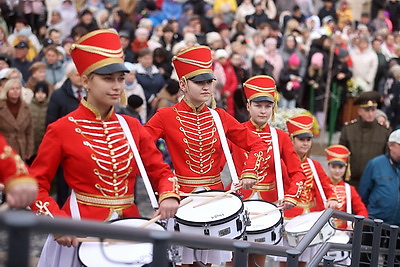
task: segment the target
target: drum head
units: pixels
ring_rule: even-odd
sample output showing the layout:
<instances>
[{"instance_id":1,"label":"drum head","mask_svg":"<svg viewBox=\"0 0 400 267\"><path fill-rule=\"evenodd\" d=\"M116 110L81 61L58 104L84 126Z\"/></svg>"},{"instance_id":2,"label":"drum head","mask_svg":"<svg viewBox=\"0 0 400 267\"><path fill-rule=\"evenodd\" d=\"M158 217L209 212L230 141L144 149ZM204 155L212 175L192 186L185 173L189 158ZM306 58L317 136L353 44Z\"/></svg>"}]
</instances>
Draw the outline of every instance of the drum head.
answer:
<instances>
[{"instance_id":1,"label":"drum head","mask_svg":"<svg viewBox=\"0 0 400 267\"><path fill-rule=\"evenodd\" d=\"M134 266L142 266L151 262L152 262L153 243L132 243L132 244L124 242L117 243L99 242L82 242L78 249L78 255L80 260L85 266L92 267L105 266L109 267ZM129 227L137 227L148 221L148 219L140 218L125 218L110 222L114 225L119 225ZM146 229L151 229L163 231L165 230L159 223L154 223L146 227Z\"/></svg>"},{"instance_id":2,"label":"drum head","mask_svg":"<svg viewBox=\"0 0 400 267\"><path fill-rule=\"evenodd\" d=\"M243 210L243 204L241 200L238 196L234 194L230 194L216 199L204 205L198 207L194 207L198 204L202 202L210 199L211 198L206 196L207 194L212 195L224 194L224 191L217 191L214 190L210 191L204 191L197 194L200 196L191 196L194 200L188 204L184 206L179 208L175 216L176 220L184 224L191 225L195 224L210 223L210 225L217 224L232 216L236 215Z\"/></svg>"},{"instance_id":3,"label":"drum head","mask_svg":"<svg viewBox=\"0 0 400 267\"><path fill-rule=\"evenodd\" d=\"M271 203L265 201L259 200L248 200L243 202L244 206L246 210L250 213L250 218L251 224L245 228L247 232L256 231L264 229L266 231L275 226L279 224L282 220L282 214L280 210L276 210L277 206ZM274 209L274 211L271 212L262 216L257 216L256 213L265 213ZM253 212L256 215L252 215ZM256 217L253 220L252 217Z\"/></svg>"},{"instance_id":4,"label":"drum head","mask_svg":"<svg viewBox=\"0 0 400 267\"><path fill-rule=\"evenodd\" d=\"M319 211L321 212L313 212L297 216L290 220L288 222L285 227L286 232L293 233L300 233L309 231L321 215L322 215L323 211Z\"/></svg>"}]
</instances>

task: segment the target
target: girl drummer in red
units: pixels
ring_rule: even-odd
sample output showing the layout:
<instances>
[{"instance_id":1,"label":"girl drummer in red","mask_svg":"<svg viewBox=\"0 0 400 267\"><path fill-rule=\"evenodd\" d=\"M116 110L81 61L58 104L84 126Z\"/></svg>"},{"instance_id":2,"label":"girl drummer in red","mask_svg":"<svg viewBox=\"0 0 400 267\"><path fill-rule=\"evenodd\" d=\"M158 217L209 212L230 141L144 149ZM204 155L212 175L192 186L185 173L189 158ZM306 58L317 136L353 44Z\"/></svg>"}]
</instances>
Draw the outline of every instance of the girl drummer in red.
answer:
<instances>
[{"instance_id":1,"label":"girl drummer in red","mask_svg":"<svg viewBox=\"0 0 400 267\"><path fill-rule=\"evenodd\" d=\"M330 175L329 175L331 182L331 186L334 192L336 193L338 201L338 210L352 214L361 215L367 218L368 216L368 211L363 202L360 196L356 190L354 186L348 184L345 181L350 179L350 173L349 162L350 152L347 147L340 145L332 145L325 149L328 166ZM335 218L334 221L336 227L345 229L348 228L347 221Z\"/></svg>"},{"instance_id":2,"label":"girl drummer in red","mask_svg":"<svg viewBox=\"0 0 400 267\"><path fill-rule=\"evenodd\" d=\"M313 119L311 116L303 114L299 114L287 120L286 124L294 146L295 151L300 159L302 168L306 178L297 206L291 209L285 210L284 214L286 219L290 219L296 216L311 212L322 211L328 208L336 209L338 205L337 197L331 187L329 177L327 176L320 163L308 157L312 144L313 133L312 135ZM319 248L319 245L307 248L299 258L299 266L305 266L312 258L315 253Z\"/></svg>"},{"instance_id":3,"label":"girl drummer in red","mask_svg":"<svg viewBox=\"0 0 400 267\"><path fill-rule=\"evenodd\" d=\"M37 177L39 184L39 193L37 199L31 207L34 212L51 216L70 217L76 219L91 219L102 221L119 218L139 216L138 210L134 203L134 186L138 169L133 154L123 130L114 111L113 106L118 103L124 88L124 77L127 70L124 65L123 54L118 34L111 30L98 30L86 34L73 45L71 54L78 71L82 77L84 87L87 91L87 98L82 100L77 109L49 126L39 149L38 155L31 168L31 174ZM131 131L155 191L159 193L159 208L157 212L163 219L173 217L179 205L179 198L175 177L167 165L163 163L161 155L155 146L152 138L138 121L128 116L123 116ZM45 245L38 266L80 266L76 253L77 239L73 236L50 236ZM61 209L49 194L50 185L60 163L63 168L66 182L72 190L71 197Z\"/></svg>"},{"instance_id":4,"label":"girl drummer in red","mask_svg":"<svg viewBox=\"0 0 400 267\"><path fill-rule=\"evenodd\" d=\"M180 87L184 94L184 98L176 105L158 110L156 114L147 122L146 127L155 141L159 138L164 138L171 156L172 161L181 191L189 193L197 190L224 189L221 179L222 166L225 158L217 128L211 110L206 104L213 94L215 78L211 70L212 60L210 48L205 46L197 46L182 51L173 57L173 63L179 78ZM240 174L240 185L247 189L251 187L256 183L258 178L257 174L260 166L266 155L267 146L255 135L222 109L216 108L217 114L222 122L223 129L228 140L250 152L244 168ZM231 260L231 253L215 251L200 252L197 258L205 264L219 264ZM196 260L191 249L184 248L182 259L183 266L193 265Z\"/></svg>"},{"instance_id":5,"label":"girl drummer in red","mask_svg":"<svg viewBox=\"0 0 400 267\"><path fill-rule=\"evenodd\" d=\"M304 184L305 177L301 168L299 159L294 150L293 145L288 134L281 130L271 127L268 123L275 111L277 106L278 95L275 82L272 77L264 75L259 75L248 79L243 85L245 94L248 100L247 107L251 119L243 124L262 139L268 145L267 156L262 164L263 168L258 173L259 178L257 184L250 189L241 189L243 196L243 200L253 199L257 199L266 201L280 205L285 209L293 208L297 203ZM248 156L247 152L237 146L233 145L232 149L236 170L240 173L243 167L243 164ZM249 266L262 266L265 262L266 255L249 255Z\"/></svg>"}]
</instances>

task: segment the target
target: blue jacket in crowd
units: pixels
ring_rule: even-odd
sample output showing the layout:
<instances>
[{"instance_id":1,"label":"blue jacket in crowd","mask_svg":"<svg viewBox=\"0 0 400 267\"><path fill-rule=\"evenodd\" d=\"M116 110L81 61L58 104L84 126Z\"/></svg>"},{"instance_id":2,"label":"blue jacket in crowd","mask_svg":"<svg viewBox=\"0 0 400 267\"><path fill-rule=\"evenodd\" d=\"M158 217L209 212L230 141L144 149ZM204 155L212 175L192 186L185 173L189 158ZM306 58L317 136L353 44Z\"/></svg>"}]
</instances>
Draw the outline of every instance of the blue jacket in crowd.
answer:
<instances>
[{"instance_id":1,"label":"blue jacket in crowd","mask_svg":"<svg viewBox=\"0 0 400 267\"><path fill-rule=\"evenodd\" d=\"M388 154L376 157L369 161L362 175L359 188L359 193L364 203L367 207L370 217L381 219L386 223L400 226L400 163L397 163L390 159Z\"/></svg>"}]
</instances>

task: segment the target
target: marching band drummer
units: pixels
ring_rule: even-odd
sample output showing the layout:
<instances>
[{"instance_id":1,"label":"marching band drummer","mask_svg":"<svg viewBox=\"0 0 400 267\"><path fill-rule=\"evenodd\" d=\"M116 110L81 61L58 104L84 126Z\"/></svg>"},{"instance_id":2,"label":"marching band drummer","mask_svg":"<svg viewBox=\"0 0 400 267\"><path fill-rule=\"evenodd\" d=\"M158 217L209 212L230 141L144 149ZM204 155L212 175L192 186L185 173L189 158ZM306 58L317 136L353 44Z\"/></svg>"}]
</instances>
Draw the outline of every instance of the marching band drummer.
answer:
<instances>
[{"instance_id":1,"label":"marching band drummer","mask_svg":"<svg viewBox=\"0 0 400 267\"><path fill-rule=\"evenodd\" d=\"M338 210L352 214L361 215L367 218L368 216L368 211L363 202L355 187L345 182L349 180L351 175L350 171L349 162L350 152L347 147L340 145L332 145L325 149L326 154L326 158L328 162L329 175L331 182L331 186L337 197L338 201ZM344 229L348 229L347 221L336 218L334 218L335 227Z\"/></svg>"},{"instance_id":2,"label":"marching band drummer","mask_svg":"<svg viewBox=\"0 0 400 267\"><path fill-rule=\"evenodd\" d=\"M280 205L285 209L290 209L296 206L306 178L301 168L299 158L294 150L293 145L288 134L281 130L272 127L267 123L274 115L279 97L274 79L272 77L264 75L259 75L248 79L243 85L244 90L247 100L247 109L250 115L250 120L242 123L254 133L258 135L268 146L267 156L262 164L263 168L258 173L259 178L257 183L250 189L241 189L243 200L254 199L259 199ZM233 145L232 152L236 169L240 174L244 163L248 156L247 152L237 146ZM266 255L258 255L250 254L248 266L263 266L266 259Z\"/></svg>"},{"instance_id":3,"label":"marching band drummer","mask_svg":"<svg viewBox=\"0 0 400 267\"><path fill-rule=\"evenodd\" d=\"M35 200L38 191L37 180L28 173L28 168L21 158L7 142L4 137L0 133L0 191L4 191L6 196L5 200L9 207L16 208L24 208L30 204Z\"/></svg>"},{"instance_id":4,"label":"marching band drummer","mask_svg":"<svg viewBox=\"0 0 400 267\"><path fill-rule=\"evenodd\" d=\"M215 84L215 78L211 69L212 59L210 48L205 46L196 46L179 52L173 59L173 64L178 75L180 88L184 94L184 98L178 103L171 107L159 109L153 117L146 123L146 127L155 142L159 137L164 139L169 151L181 191L188 193L200 190L225 189L221 180L222 162L226 160L221 145L221 141L213 115L215 111L220 119L227 139L237 145L250 152L246 164L241 173L239 185L246 189L252 187L257 181L257 174L260 163L266 156L267 146L255 135L222 109L218 108L212 110L205 104L212 96ZM231 260L232 252L211 250L205 251L197 251L195 257L193 249L182 248L181 254L182 258L181 266L196 266L196 259L210 266L214 264L220 264Z\"/></svg>"},{"instance_id":5,"label":"marching band drummer","mask_svg":"<svg viewBox=\"0 0 400 267\"><path fill-rule=\"evenodd\" d=\"M336 195L330 186L330 181L320 163L307 157L311 149L313 134L312 135L313 119L311 116L303 114L299 114L289 118L286 122L289 134L291 137L295 151L300 159L303 171L306 176L306 180L298 202L296 207L284 211L285 220L289 220L299 215L311 212L322 211L328 208L336 209L338 207L338 203ZM306 266L306 263L309 262L318 250L320 245L307 248L299 257L299 266ZM281 266L285 266L287 263L281 262ZM326 203L324 203L324 198L326 198Z\"/></svg>"},{"instance_id":6,"label":"marching band drummer","mask_svg":"<svg viewBox=\"0 0 400 267\"><path fill-rule=\"evenodd\" d=\"M78 108L64 117L49 125L35 160L30 170L32 174L37 177L39 184L39 193L37 199L31 207L34 212L50 216L70 217L74 219L89 219L104 221L118 218L139 216L138 210L134 203L134 186L138 169L134 156L113 107L119 100L124 88L124 78L127 71L124 65L123 54L118 34L113 30L98 30L90 32L79 39L71 48L71 55L79 73L82 77L83 85L87 92L87 99L82 99ZM159 195L159 209L156 214L160 214L162 219L174 217L179 205L179 196L175 176L163 161L160 153L155 146L153 140L139 121L128 116L123 116L130 129L153 186ZM54 236L50 235L45 244L38 266L81 266L76 253L77 240L75 236ZM61 209L49 194L50 185L60 163L63 168L66 182L72 190L71 196Z\"/></svg>"}]
</instances>

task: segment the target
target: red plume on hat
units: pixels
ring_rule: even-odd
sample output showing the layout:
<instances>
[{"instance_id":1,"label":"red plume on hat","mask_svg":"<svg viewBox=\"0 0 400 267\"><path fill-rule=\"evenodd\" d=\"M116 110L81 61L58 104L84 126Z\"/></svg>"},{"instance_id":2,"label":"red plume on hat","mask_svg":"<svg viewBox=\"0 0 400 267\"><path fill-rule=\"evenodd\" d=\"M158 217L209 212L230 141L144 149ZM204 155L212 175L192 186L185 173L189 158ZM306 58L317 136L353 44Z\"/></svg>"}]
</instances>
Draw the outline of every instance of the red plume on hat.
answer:
<instances>
[{"instance_id":1,"label":"red plume on hat","mask_svg":"<svg viewBox=\"0 0 400 267\"><path fill-rule=\"evenodd\" d=\"M75 64L80 75L87 75L93 72L100 74L104 74L122 71L126 72L127 70L125 67L123 58L124 54L121 45L118 33L114 30L105 30L103 29L90 32L80 38L77 42L72 44L71 49L71 56Z\"/></svg>"}]
</instances>

